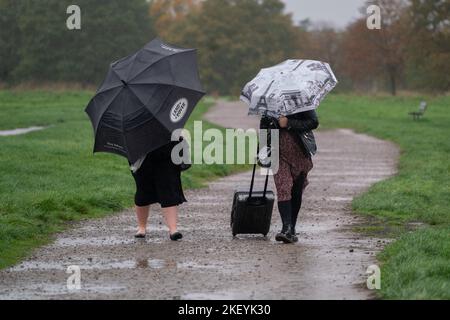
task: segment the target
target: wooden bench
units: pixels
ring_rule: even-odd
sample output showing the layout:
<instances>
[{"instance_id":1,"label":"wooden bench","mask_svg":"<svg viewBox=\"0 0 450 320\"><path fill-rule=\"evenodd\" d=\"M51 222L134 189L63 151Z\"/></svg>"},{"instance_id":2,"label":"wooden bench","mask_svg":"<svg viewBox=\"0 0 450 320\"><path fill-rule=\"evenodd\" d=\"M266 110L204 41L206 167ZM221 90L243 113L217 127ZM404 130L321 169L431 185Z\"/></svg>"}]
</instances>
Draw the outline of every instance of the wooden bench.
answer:
<instances>
[{"instance_id":1,"label":"wooden bench","mask_svg":"<svg viewBox=\"0 0 450 320\"><path fill-rule=\"evenodd\" d=\"M424 101L423 101L420 103L419 110L415 112L410 112L409 115L413 116L414 121L415 120L419 120L424 114L427 108L427 103Z\"/></svg>"}]
</instances>

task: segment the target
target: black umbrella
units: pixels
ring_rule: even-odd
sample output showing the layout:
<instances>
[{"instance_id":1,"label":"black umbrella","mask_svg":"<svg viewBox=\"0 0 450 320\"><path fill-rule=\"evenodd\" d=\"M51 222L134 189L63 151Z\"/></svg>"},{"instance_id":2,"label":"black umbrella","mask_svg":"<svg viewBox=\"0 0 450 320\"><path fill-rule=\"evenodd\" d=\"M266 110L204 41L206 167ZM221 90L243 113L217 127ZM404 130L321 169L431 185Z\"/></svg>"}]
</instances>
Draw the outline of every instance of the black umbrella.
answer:
<instances>
[{"instance_id":1,"label":"black umbrella","mask_svg":"<svg viewBox=\"0 0 450 320\"><path fill-rule=\"evenodd\" d=\"M170 142L173 130L183 128L193 109L205 93L202 88L199 78L197 66L196 50L176 47L164 43L159 39L155 39L135 53L111 64L106 78L88 105L85 111L89 116L93 125L95 136L94 152L108 152L124 156L132 163L148 153Z\"/></svg>"}]
</instances>

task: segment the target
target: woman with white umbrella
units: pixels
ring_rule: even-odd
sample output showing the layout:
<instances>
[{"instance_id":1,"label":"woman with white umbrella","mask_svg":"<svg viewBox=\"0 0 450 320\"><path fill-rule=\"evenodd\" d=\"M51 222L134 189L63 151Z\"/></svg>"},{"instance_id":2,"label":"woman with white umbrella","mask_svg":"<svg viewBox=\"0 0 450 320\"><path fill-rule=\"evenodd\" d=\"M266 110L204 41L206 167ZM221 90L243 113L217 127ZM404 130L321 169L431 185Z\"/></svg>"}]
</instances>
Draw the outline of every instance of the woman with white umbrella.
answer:
<instances>
[{"instance_id":1,"label":"woman with white umbrella","mask_svg":"<svg viewBox=\"0 0 450 320\"><path fill-rule=\"evenodd\" d=\"M315 110L326 94L336 86L337 80L328 64L319 61L307 60L288 60L278 65L270 68L262 69L255 79L248 83L242 92L241 100L249 104L250 108L249 114L258 114L262 116L260 125L260 129L279 129L279 167L274 177L277 193L279 210L282 222L282 230L276 235L275 240L287 243L293 243L298 241L295 230L298 216L301 207L303 191L308 184L307 174L313 167L312 157L317 151L315 139L312 131L319 126L318 118Z\"/></svg>"}]
</instances>

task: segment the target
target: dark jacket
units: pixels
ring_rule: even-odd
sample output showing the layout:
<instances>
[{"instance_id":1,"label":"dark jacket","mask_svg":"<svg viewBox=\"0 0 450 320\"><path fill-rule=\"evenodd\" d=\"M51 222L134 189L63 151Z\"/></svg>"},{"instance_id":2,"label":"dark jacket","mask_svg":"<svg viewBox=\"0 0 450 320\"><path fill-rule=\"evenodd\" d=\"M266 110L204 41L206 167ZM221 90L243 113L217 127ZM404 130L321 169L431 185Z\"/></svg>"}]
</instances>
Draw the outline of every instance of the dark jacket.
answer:
<instances>
[{"instance_id":1,"label":"dark jacket","mask_svg":"<svg viewBox=\"0 0 450 320\"><path fill-rule=\"evenodd\" d=\"M319 124L318 118L315 110L308 111L299 113L293 115L287 116L288 120L288 125L287 130L292 133L295 137L300 146L307 156L311 157L316 154L317 148L314 135L312 131L313 130L318 128ZM278 120L274 118L262 117L260 124L260 129L279 129L284 130L279 127Z\"/></svg>"}]
</instances>

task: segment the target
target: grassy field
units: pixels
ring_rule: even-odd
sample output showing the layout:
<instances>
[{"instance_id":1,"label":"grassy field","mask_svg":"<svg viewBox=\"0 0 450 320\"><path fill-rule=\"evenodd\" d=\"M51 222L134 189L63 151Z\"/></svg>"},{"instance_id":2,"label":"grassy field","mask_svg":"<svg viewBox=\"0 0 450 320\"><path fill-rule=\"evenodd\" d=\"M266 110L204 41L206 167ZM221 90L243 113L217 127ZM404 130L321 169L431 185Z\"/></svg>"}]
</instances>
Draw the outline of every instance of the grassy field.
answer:
<instances>
[{"instance_id":1,"label":"grassy field","mask_svg":"<svg viewBox=\"0 0 450 320\"><path fill-rule=\"evenodd\" d=\"M407 113L418 108L421 97L375 97L335 95L328 98L321 106L319 112L322 128L349 128L395 142L401 149L401 155L398 175L390 179L375 185L365 194L354 200L353 207L359 213L376 217L375 227L369 230L388 234L399 239L387 247L379 256L382 266L382 282L381 297L388 299L450 299L450 97L425 98L430 107L421 121L413 121ZM418 226L412 229L411 225Z\"/></svg>"},{"instance_id":2,"label":"grassy field","mask_svg":"<svg viewBox=\"0 0 450 320\"><path fill-rule=\"evenodd\" d=\"M17 136L0 137L0 268L11 265L28 254L34 247L48 242L51 234L67 226L67 222L87 218L98 217L127 208L132 207L134 196L134 181L130 174L126 159L110 154L92 154L93 136L92 128L84 109L93 93L80 91L55 93L34 91L22 92L0 91L0 130L34 126L50 126L45 130ZM182 174L183 183L186 188L200 187L206 181L241 170L243 166L194 165L192 169ZM194 120L199 120L211 103L203 102L194 111L186 128L191 128ZM204 130L213 127L210 123L203 123Z\"/></svg>"}]
</instances>

